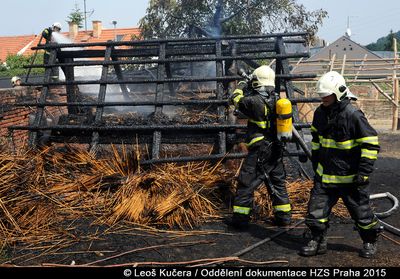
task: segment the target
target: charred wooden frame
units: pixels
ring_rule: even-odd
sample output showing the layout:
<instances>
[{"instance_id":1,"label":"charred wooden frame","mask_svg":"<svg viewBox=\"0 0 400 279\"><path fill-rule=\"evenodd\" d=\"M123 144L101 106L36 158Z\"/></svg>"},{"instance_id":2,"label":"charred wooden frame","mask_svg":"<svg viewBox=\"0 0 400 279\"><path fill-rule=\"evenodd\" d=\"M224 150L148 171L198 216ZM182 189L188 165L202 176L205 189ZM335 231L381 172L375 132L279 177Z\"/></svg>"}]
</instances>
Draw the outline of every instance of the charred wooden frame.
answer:
<instances>
[{"instance_id":1,"label":"charred wooden frame","mask_svg":"<svg viewBox=\"0 0 400 279\"><path fill-rule=\"evenodd\" d=\"M61 44L39 45L33 49L47 49L51 54L49 64L28 65L28 68L45 67L45 76L42 82L24 82L24 86L42 86L41 94L37 102L16 103L17 106L36 106L35 118L31 125L23 126L10 126L10 130L29 130L29 145L37 145L41 130L51 131L50 142L68 142L89 143L93 150L98 144L119 143L151 144L150 158L141 163L174 162L244 158L245 153L232 153L232 146L242 141L246 126L232 122L229 107L228 97L234 87L234 82L242 78L237 73L239 63L257 68L261 59L276 59L276 90L280 92L282 88L293 104L295 127L300 130L310 126L306 123L300 123L296 103L319 101L314 99L294 99L294 92L299 90L293 87L291 80L296 79L314 78L315 75L290 74L289 64L288 60L292 58L308 57L309 53L286 53L285 44L304 44L306 33L281 33L265 35L231 36L214 38L146 40L123 42L111 41L100 43ZM179 106L190 110L192 106L211 109L215 116L215 122L211 124L157 123L142 125L122 125L108 124L104 119L105 107L129 107L152 106L156 114L162 114L165 106ZM90 122L73 125L66 123L47 125L43 121L45 108L52 106L66 107L69 115L79 115L87 108L95 108ZM160 158L160 151L163 144L189 144L200 143L214 144L213 153L197 156ZM205 99L199 97L198 90L191 88L185 92L191 92L190 97L183 100L173 84L184 83L194 84L199 82L215 82L215 87L211 92L211 97ZM75 80L75 68L84 66L102 66L100 79L86 80ZM99 85L96 101L81 101L75 92L78 85ZM51 87L66 85L67 102L52 102L47 100ZM213 62L215 75L211 76L192 75L194 64L201 62ZM122 67L128 67L134 65L153 65L154 73L150 76L128 74ZM128 86L145 85L153 85L155 89L152 100L141 100L142 92L131 93ZM107 89L111 85L119 85L124 101L106 101ZM50 76L52 67L61 67L65 75L65 81L52 81ZM188 74L174 76L173 69L177 65L186 65L191 68ZM285 154L295 156L306 154L298 149ZM109 69L113 69L112 76Z\"/></svg>"}]
</instances>

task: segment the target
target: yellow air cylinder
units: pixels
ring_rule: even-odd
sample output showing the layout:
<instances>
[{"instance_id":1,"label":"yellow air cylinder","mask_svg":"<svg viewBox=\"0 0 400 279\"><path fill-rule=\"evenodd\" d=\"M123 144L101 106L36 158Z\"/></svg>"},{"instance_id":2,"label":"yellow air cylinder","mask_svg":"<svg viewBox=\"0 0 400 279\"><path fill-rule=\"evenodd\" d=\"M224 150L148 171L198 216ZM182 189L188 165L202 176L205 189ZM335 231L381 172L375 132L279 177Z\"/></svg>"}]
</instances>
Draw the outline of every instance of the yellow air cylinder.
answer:
<instances>
[{"instance_id":1,"label":"yellow air cylinder","mask_svg":"<svg viewBox=\"0 0 400 279\"><path fill-rule=\"evenodd\" d=\"M280 98L276 103L277 125L277 136L279 140L284 141L290 140L292 137L292 105L291 103L288 99L284 98Z\"/></svg>"}]
</instances>

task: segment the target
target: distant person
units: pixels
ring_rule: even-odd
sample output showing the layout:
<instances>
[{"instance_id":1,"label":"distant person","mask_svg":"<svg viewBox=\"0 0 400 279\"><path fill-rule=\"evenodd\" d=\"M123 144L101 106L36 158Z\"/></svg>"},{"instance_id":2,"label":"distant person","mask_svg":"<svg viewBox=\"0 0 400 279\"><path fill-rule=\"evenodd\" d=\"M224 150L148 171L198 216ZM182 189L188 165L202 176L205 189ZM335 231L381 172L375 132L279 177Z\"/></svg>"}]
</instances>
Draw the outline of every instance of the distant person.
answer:
<instances>
[{"instance_id":1,"label":"distant person","mask_svg":"<svg viewBox=\"0 0 400 279\"><path fill-rule=\"evenodd\" d=\"M17 87L21 86L21 78L17 76L13 76L15 77L12 77L11 81L12 87Z\"/></svg>"},{"instance_id":2,"label":"distant person","mask_svg":"<svg viewBox=\"0 0 400 279\"><path fill-rule=\"evenodd\" d=\"M276 225L281 226L289 225L291 221L291 206L285 183L286 174L283 162L283 145L278 139L274 119L276 119L275 110L276 93L274 92L275 88L275 73L269 66L263 65L253 71L251 85L244 81L240 81L231 98L232 102L237 110L243 114L248 119L246 144L248 148L248 155L244 161L239 173L237 190L233 205L233 214L230 225L238 229L245 229L248 227L253 206L254 192L263 181L266 185L271 198L274 215L274 221ZM244 94L244 90L249 90L249 94Z\"/></svg>"},{"instance_id":3,"label":"distant person","mask_svg":"<svg viewBox=\"0 0 400 279\"><path fill-rule=\"evenodd\" d=\"M315 111L311 128L312 138L312 162L315 173L314 186L311 192L306 219L306 223L312 233L312 238L305 247L301 248L300 255L307 256L313 256L327 253L327 232L329 225L329 217L332 208L337 202L340 197L350 213L363 242L363 247L360 253L360 257L371 258L376 254L378 237L382 228L377 218L371 209L368 188L370 176L374 169L373 167L380 149L377 133L370 125L363 112L351 105L351 99L358 99L349 90L346 85L345 80L339 73L332 71L322 75L317 84L317 92L323 102Z\"/></svg>"},{"instance_id":4,"label":"distant person","mask_svg":"<svg viewBox=\"0 0 400 279\"><path fill-rule=\"evenodd\" d=\"M62 27L60 23L59 22L55 22L52 26L47 28L43 30L42 35L42 36L45 40L45 44L55 43L57 41L55 41L53 36L53 32L60 32ZM56 68L52 68L51 77L51 79L57 81L59 78L59 72L58 67L54 67ZM49 63L50 55L50 50L46 49L44 55L43 60L44 64L48 64Z\"/></svg>"}]
</instances>

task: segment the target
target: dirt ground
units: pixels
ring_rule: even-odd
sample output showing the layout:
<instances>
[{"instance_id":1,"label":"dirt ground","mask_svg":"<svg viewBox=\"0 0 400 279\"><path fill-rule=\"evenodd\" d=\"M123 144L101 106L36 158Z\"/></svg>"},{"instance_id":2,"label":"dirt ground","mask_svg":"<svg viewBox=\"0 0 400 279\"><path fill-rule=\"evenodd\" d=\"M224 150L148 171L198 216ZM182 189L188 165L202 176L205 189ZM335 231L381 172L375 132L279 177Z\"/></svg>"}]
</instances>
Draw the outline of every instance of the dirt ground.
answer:
<instances>
[{"instance_id":1,"label":"dirt ground","mask_svg":"<svg viewBox=\"0 0 400 279\"><path fill-rule=\"evenodd\" d=\"M225 261L222 266L239 265L254 265L258 262L278 261L274 263L268 263L268 266L295 266L358 267L364 266L395 267L400 267L400 237L385 231L379 242L379 250L377 256L373 259L364 259L357 256L362 243L351 220L341 220L333 217L329 234L328 254L320 256L305 258L298 255L299 248L306 243L307 239L303 238L304 224L301 224L278 236L274 237L281 229L264 222L252 224L248 231L232 231L223 220L212 221L190 231L183 233L154 231L150 234L148 230L132 229L121 229L119 233L106 234L107 227L89 227L91 220L82 220L81 227L81 237L78 229L77 236L81 238L74 245L54 251L50 255L27 248L17 247L8 251L7 258L12 260L8 264L23 265L39 265L43 263L69 265L73 262L77 265L87 264L103 266L131 263L157 262L166 264L214 258L229 257L262 240L270 237L273 238L239 257L244 261ZM375 166L376 170L371 178L371 193L389 192L400 198L399 180L400 176L400 133L380 133L380 140L382 148L378 161ZM400 228L400 209L383 221ZM390 206L390 202L379 200L373 204L379 212L384 211ZM94 235L99 235L95 240L86 238L88 231ZM30 257L20 257L27 253L31 253Z\"/></svg>"}]
</instances>

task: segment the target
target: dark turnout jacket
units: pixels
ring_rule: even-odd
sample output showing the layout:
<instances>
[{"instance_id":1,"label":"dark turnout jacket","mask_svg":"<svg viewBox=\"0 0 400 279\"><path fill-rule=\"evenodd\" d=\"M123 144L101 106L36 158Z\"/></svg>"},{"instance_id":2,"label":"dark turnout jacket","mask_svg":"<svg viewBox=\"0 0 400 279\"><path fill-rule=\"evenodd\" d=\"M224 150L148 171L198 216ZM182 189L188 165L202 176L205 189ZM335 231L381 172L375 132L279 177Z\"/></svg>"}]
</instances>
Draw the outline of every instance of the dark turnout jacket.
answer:
<instances>
[{"instance_id":1,"label":"dark turnout jacket","mask_svg":"<svg viewBox=\"0 0 400 279\"><path fill-rule=\"evenodd\" d=\"M247 135L246 142L247 146L251 146L253 144L262 140L272 140L276 139L276 132L274 128L274 124L273 119L274 115L273 100L265 96L264 96L253 90L252 94L244 96L242 89L236 89L233 94L232 100L236 108L248 118L247 131ZM268 95L272 95L274 93L269 91Z\"/></svg>"},{"instance_id":2,"label":"dark turnout jacket","mask_svg":"<svg viewBox=\"0 0 400 279\"><path fill-rule=\"evenodd\" d=\"M45 40L45 42L46 44L51 42L52 33L53 31L51 27L49 27L47 28L42 31L42 36Z\"/></svg>"},{"instance_id":3,"label":"dark turnout jacket","mask_svg":"<svg viewBox=\"0 0 400 279\"><path fill-rule=\"evenodd\" d=\"M362 111L358 110L351 104L349 98L328 107L319 106L315 112L311 129L312 137L312 160L317 180L327 184L337 185L350 184L352 183L356 175L367 177L373 172L373 166L380 148L378 140L377 132L371 127Z\"/></svg>"}]
</instances>

